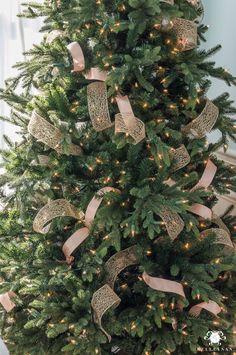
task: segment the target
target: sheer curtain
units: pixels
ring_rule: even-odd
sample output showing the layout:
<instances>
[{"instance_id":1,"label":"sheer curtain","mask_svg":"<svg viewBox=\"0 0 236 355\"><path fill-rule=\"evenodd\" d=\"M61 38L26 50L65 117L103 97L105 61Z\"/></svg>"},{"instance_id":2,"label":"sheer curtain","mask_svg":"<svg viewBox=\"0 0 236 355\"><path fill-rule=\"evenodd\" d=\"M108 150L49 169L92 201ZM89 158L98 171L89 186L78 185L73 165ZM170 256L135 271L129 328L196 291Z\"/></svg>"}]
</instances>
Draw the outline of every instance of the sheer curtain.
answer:
<instances>
[{"instance_id":1,"label":"sheer curtain","mask_svg":"<svg viewBox=\"0 0 236 355\"><path fill-rule=\"evenodd\" d=\"M34 20L18 18L17 15L20 11L20 0L8 0L6 1L2 0L0 3L0 46L1 50L0 63L0 88L4 87L4 80L15 75L17 71L11 67L15 64L15 63L24 59L23 54L22 53L32 47L32 44L39 43L42 37L42 34L38 32L42 23L42 19L32 19ZM15 127L5 122L0 122L0 149L4 146L2 135L5 134L9 136L13 139L19 139L15 133ZM9 109L7 105L1 101L0 104L0 115L6 115L9 113Z\"/></svg>"}]
</instances>

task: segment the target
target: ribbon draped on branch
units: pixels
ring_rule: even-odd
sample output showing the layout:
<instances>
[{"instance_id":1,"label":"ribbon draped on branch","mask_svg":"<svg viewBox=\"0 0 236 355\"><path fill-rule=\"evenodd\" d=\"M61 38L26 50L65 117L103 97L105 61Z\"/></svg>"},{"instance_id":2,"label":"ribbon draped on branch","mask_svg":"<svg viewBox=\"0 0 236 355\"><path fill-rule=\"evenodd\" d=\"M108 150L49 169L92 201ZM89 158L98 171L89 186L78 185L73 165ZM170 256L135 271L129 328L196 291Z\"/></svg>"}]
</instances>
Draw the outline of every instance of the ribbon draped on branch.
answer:
<instances>
[{"instance_id":1,"label":"ribbon draped on branch","mask_svg":"<svg viewBox=\"0 0 236 355\"><path fill-rule=\"evenodd\" d=\"M93 83L88 85L87 90L88 107L89 113L92 123L93 126L96 131L102 131L113 126L113 123L111 122L108 104L107 95L107 91L105 83L101 82L95 82Z\"/></svg>"},{"instance_id":2,"label":"ribbon draped on branch","mask_svg":"<svg viewBox=\"0 0 236 355\"><path fill-rule=\"evenodd\" d=\"M99 326L99 327L102 331L107 337L110 343L111 339L111 336L105 330L102 325L102 318L103 316L109 309L118 307L119 303L120 304L121 300L117 295L110 287L110 286L106 284L103 286L94 293L92 299L91 304L94 314L94 320Z\"/></svg>"},{"instance_id":3,"label":"ribbon draped on branch","mask_svg":"<svg viewBox=\"0 0 236 355\"><path fill-rule=\"evenodd\" d=\"M172 155L174 163L173 162L172 169L174 172L179 170L183 168L190 163L191 159L189 154L185 146L183 145L181 145L181 146L173 151Z\"/></svg>"},{"instance_id":4,"label":"ribbon draped on branch","mask_svg":"<svg viewBox=\"0 0 236 355\"><path fill-rule=\"evenodd\" d=\"M103 71L98 68L92 68L88 71L89 72L85 74L85 78L88 80L94 80L103 81L103 82L107 80L108 77L107 72Z\"/></svg>"},{"instance_id":5,"label":"ribbon draped on branch","mask_svg":"<svg viewBox=\"0 0 236 355\"><path fill-rule=\"evenodd\" d=\"M177 294L181 296L185 299L186 298L182 284L177 282L161 278L153 277L144 272L143 275L143 279L146 284L151 288L158 291L163 292L172 293Z\"/></svg>"},{"instance_id":6,"label":"ribbon draped on branch","mask_svg":"<svg viewBox=\"0 0 236 355\"><path fill-rule=\"evenodd\" d=\"M195 214L202 218L211 220L213 214L211 209L201 204L195 203L197 204L192 205L190 210L189 211L194 214Z\"/></svg>"},{"instance_id":7,"label":"ribbon draped on branch","mask_svg":"<svg viewBox=\"0 0 236 355\"><path fill-rule=\"evenodd\" d=\"M184 228L184 222L180 216L179 215L179 214L173 211L169 208L168 207L164 207L159 214L163 221L166 227L167 231L169 235L172 240L175 240L182 231Z\"/></svg>"},{"instance_id":8,"label":"ribbon draped on branch","mask_svg":"<svg viewBox=\"0 0 236 355\"><path fill-rule=\"evenodd\" d=\"M82 71L85 69L85 60L83 52L81 47L77 42L73 42L68 45L67 44L67 48L70 52L73 60L73 63L74 67L73 72Z\"/></svg>"},{"instance_id":9,"label":"ribbon draped on branch","mask_svg":"<svg viewBox=\"0 0 236 355\"><path fill-rule=\"evenodd\" d=\"M175 31L177 38L177 44L179 51L186 51L194 49L197 45L197 25L192 21L187 20L182 18L176 18L172 20L173 24L173 30Z\"/></svg>"},{"instance_id":10,"label":"ribbon draped on branch","mask_svg":"<svg viewBox=\"0 0 236 355\"><path fill-rule=\"evenodd\" d=\"M107 91L106 84L103 82L107 80L108 76L107 72L103 71L98 68L92 68L85 75L86 80L95 80L99 82L94 82L88 85L87 90L88 109L92 124L96 131L102 131L113 126L110 116L107 95ZM133 138L136 145L145 138L145 126L143 122L134 115L131 105L127 96L117 96L116 101L120 110L120 113L115 115L115 133L125 133ZM70 52L73 59L74 67L74 72L79 72L84 70L85 66L85 58L81 47L78 42L73 42L67 46L67 47Z\"/></svg>"},{"instance_id":11,"label":"ribbon draped on branch","mask_svg":"<svg viewBox=\"0 0 236 355\"><path fill-rule=\"evenodd\" d=\"M211 184L216 174L217 170L217 168L213 162L209 159L207 163L202 176L199 181L190 191L194 191L199 188L203 188L207 189ZM205 206L201 204L194 204L189 211L205 219L209 219L211 220L213 215L212 210Z\"/></svg>"},{"instance_id":12,"label":"ribbon draped on branch","mask_svg":"<svg viewBox=\"0 0 236 355\"><path fill-rule=\"evenodd\" d=\"M118 275L123 270L129 266L138 264L137 263L137 259L135 254L136 246L132 246L115 254L107 261L105 265L105 269L107 273L106 282L112 289L114 289L114 285Z\"/></svg>"},{"instance_id":13,"label":"ribbon draped on branch","mask_svg":"<svg viewBox=\"0 0 236 355\"><path fill-rule=\"evenodd\" d=\"M214 126L218 118L219 114L219 108L213 104L210 100L207 99L206 104L202 112L198 117L188 124L182 129L182 132L187 135L194 139L200 139L206 136L206 134L210 132Z\"/></svg>"},{"instance_id":14,"label":"ribbon draped on branch","mask_svg":"<svg viewBox=\"0 0 236 355\"><path fill-rule=\"evenodd\" d=\"M201 233L202 238L203 237L206 237L210 235L210 234L214 234L216 235L216 239L214 243L215 244L222 244L231 248L234 248L234 246L229 233L227 233L224 229L218 228L212 228L207 230L206 230Z\"/></svg>"},{"instance_id":15,"label":"ribbon draped on branch","mask_svg":"<svg viewBox=\"0 0 236 355\"><path fill-rule=\"evenodd\" d=\"M189 211L205 219L210 219L213 223L217 224L219 228L211 228L202 232L200 237L206 237L211 234L216 234L216 239L214 244L221 244L229 247L234 249L234 245L231 239L231 235L229 230L223 222L219 216L215 215L211 209L203 205L199 204L194 204ZM217 172L217 168L214 163L210 160L208 160L205 169L201 178L197 184L190 191L194 191L199 188L208 188L211 184Z\"/></svg>"},{"instance_id":16,"label":"ribbon draped on branch","mask_svg":"<svg viewBox=\"0 0 236 355\"><path fill-rule=\"evenodd\" d=\"M146 284L151 288L158 291L163 292L165 292L177 294L183 297L184 298L186 298L182 284L181 284L177 282L164 279L150 276L146 273L144 271L143 275L143 279ZM198 317L203 309L204 309L216 316L221 312L221 309L219 305L215 302L210 300L209 302L203 302L194 306L190 309L189 314L195 317Z\"/></svg>"},{"instance_id":17,"label":"ribbon draped on branch","mask_svg":"<svg viewBox=\"0 0 236 355\"><path fill-rule=\"evenodd\" d=\"M70 204L67 200L63 199L59 199L57 200L51 201L40 210L37 214L34 220L33 225L33 229L37 232L43 234L45 234L49 232L51 224L47 224L52 220L57 217L72 217L76 219L80 219L83 217L83 213L78 211L77 210L74 206Z\"/></svg>"},{"instance_id":18,"label":"ribbon draped on branch","mask_svg":"<svg viewBox=\"0 0 236 355\"><path fill-rule=\"evenodd\" d=\"M106 280L106 284L97 290L93 295L91 303L92 308L94 312L94 317L95 321L103 332L107 337L110 343L112 337L106 332L102 326L102 317L108 309L113 308L118 306L121 300L113 290L114 288L115 281L119 273L127 267L131 265L137 264L137 260L135 254L136 246L132 246L115 254L107 261L105 265L105 269L107 273Z\"/></svg>"},{"instance_id":19,"label":"ribbon draped on branch","mask_svg":"<svg viewBox=\"0 0 236 355\"><path fill-rule=\"evenodd\" d=\"M211 313L215 316L216 316L221 312L221 308L220 307L216 302L209 300L209 302L203 302L192 307L189 311L189 313L191 316L198 317L203 309L204 309Z\"/></svg>"},{"instance_id":20,"label":"ribbon draped on branch","mask_svg":"<svg viewBox=\"0 0 236 355\"><path fill-rule=\"evenodd\" d=\"M31 118L28 125L28 132L39 141L44 143L44 144L57 151L58 154L65 154L64 150L61 143L64 138L64 136L60 130L56 127L51 124L34 110L32 113ZM69 148L69 154L73 155L78 156L82 154L82 149L76 145L71 143L68 148Z\"/></svg>"},{"instance_id":21,"label":"ribbon draped on branch","mask_svg":"<svg viewBox=\"0 0 236 355\"><path fill-rule=\"evenodd\" d=\"M137 144L142 141L145 137L145 125L140 119L136 118L133 112L128 96L117 96L116 101L120 111L120 113L116 114L115 117L115 133L119 133L121 132L125 133L133 138L135 142L135 144Z\"/></svg>"},{"instance_id":22,"label":"ribbon draped on branch","mask_svg":"<svg viewBox=\"0 0 236 355\"><path fill-rule=\"evenodd\" d=\"M216 174L217 170L217 168L215 164L209 159L207 163L203 174L201 178L197 184L191 189L191 191L195 191L196 189L203 188L208 188L211 184Z\"/></svg>"},{"instance_id":23,"label":"ribbon draped on branch","mask_svg":"<svg viewBox=\"0 0 236 355\"><path fill-rule=\"evenodd\" d=\"M0 302L6 311L7 312L9 312L14 309L16 305L15 304L11 299L17 296L16 295L14 292L10 291L3 294L0 294Z\"/></svg>"},{"instance_id":24,"label":"ribbon draped on branch","mask_svg":"<svg viewBox=\"0 0 236 355\"><path fill-rule=\"evenodd\" d=\"M104 187L98 191L97 196L93 197L88 206L85 214L84 223L85 227L81 228L71 235L64 244L62 249L65 256L68 264L70 264L73 262L74 258L72 255L74 251L78 248L81 243L86 240L89 235L91 226L94 219L97 211L99 207L102 202L104 195L105 194L109 192L118 192L120 191L116 189L111 187Z\"/></svg>"},{"instance_id":25,"label":"ribbon draped on branch","mask_svg":"<svg viewBox=\"0 0 236 355\"><path fill-rule=\"evenodd\" d=\"M218 225L218 227L222 229L228 233L229 236L230 234L230 230L228 228L219 216L214 213L213 212L212 221L212 222Z\"/></svg>"},{"instance_id":26,"label":"ribbon draped on branch","mask_svg":"<svg viewBox=\"0 0 236 355\"><path fill-rule=\"evenodd\" d=\"M89 204L86 211L85 216L83 212L79 211L65 199L62 199L51 201L40 210L37 214L34 220L33 225L34 230L39 233L46 234L50 229L51 224L47 224L57 217L72 217L78 220L84 219L85 227L78 230L65 242L62 249L66 258L68 265L75 259L71 255L74 251L89 235L89 231L92 223L95 217L97 211L103 199L105 193L118 190L111 187L104 187L98 191L97 196L94 197Z\"/></svg>"}]
</instances>

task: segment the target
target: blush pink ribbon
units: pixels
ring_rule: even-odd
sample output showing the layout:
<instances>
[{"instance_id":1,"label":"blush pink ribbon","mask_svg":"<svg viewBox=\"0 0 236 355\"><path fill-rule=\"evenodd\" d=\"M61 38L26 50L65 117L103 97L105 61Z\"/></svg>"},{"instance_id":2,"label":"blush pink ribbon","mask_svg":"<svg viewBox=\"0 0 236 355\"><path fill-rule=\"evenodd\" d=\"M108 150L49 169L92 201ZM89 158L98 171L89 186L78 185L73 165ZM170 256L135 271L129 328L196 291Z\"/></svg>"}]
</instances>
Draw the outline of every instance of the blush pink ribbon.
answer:
<instances>
[{"instance_id":1,"label":"blush pink ribbon","mask_svg":"<svg viewBox=\"0 0 236 355\"><path fill-rule=\"evenodd\" d=\"M163 292L174 293L186 298L182 284L181 284L177 282L161 278L153 277L149 276L146 272L144 272L142 277L143 277L144 282L151 288L155 290Z\"/></svg>"},{"instance_id":2,"label":"blush pink ribbon","mask_svg":"<svg viewBox=\"0 0 236 355\"><path fill-rule=\"evenodd\" d=\"M214 163L209 160L208 161L203 174L201 178L197 184L190 191L194 191L199 188L208 188L211 184L214 178L217 171L217 168ZM213 214L212 210L205 206L200 204L194 204L189 211L205 219L209 219L211 220L213 216Z\"/></svg>"},{"instance_id":3,"label":"blush pink ribbon","mask_svg":"<svg viewBox=\"0 0 236 355\"><path fill-rule=\"evenodd\" d=\"M73 72L80 72L84 70L85 68L85 59L83 51L79 43L77 42L71 42L67 47L67 48L70 52L73 60L73 66L74 64ZM107 72L103 71L98 68L91 68L85 76L85 78L89 80L93 80L106 81L107 79Z\"/></svg>"},{"instance_id":4,"label":"blush pink ribbon","mask_svg":"<svg viewBox=\"0 0 236 355\"><path fill-rule=\"evenodd\" d=\"M9 312L16 306L15 303L12 302L11 298L16 297L16 294L14 292L10 291L0 295L0 302L6 311L7 312Z\"/></svg>"},{"instance_id":5,"label":"blush pink ribbon","mask_svg":"<svg viewBox=\"0 0 236 355\"><path fill-rule=\"evenodd\" d=\"M121 113L126 114L126 113L131 114L134 116L133 110L129 100L128 96L123 96L119 95L117 96L116 97L116 101L119 109Z\"/></svg>"},{"instance_id":6,"label":"blush pink ribbon","mask_svg":"<svg viewBox=\"0 0 236 355\"><path fill-rule=\"evenodd\" d=\"M115 115L115 133L119 133L121 132L125 133L129 135L134 139L135 143L136 144L143 140L145 137L145 124L139 119L135 117L132 107L129 100L128 96L121 96L119 95L115 97L117 104L120 111L120 114Z\"/></svg>"},{"instance_id":7,"label":"blush pink ribbon","mask_svg":"<svg viewBox=\"0 0 236 355\"><path fill-rule=\"evenodd\" d=\"M195 204L190 208L190 212L191 212L205 219L207 219L211 220L213 215L213 213L211 209L201 204Z\"/></svg>"},{"instance_id":8,"label":"blush pink ribbon","mask_svg":"<svg viewBox=\"0 0 236 355\"><path fill-rule=\"evenodd\" d=\"M208 301L210 302L203 302L192 307L189 311L189 313L191 316L198 317L203 309L204 309L211 313L215 316L217 316L221 311L221 309L219 305L215 302L211 300Z\"/></svg>"},{"instance_id":9,"label":"blush pink ribbon","mask_svg":"<svg viewBox=\"0 0 236 355\"><path fill-rule=\"evenodd\" d=\"M101 69L94 67L96 68L91 68L87 73L86 75L85 73L85 78L88 80L93 80L106 81L108 76L106 71L100 70Z\"/></svg>"},{"instance_id":10,"label":"blush pink ribbon","mask_svg":"<svg viewBox=\"0 0 236 355\"><path fill-rule=\"evenodd\" d=\"M199 188L208 188L211 184L214 178L217 171L217 168L215 164L210 160L208 160L203 174L201 178L197 184L190 190L193 191Z\"/></svg>"},{"instance_id":11,"label":"blush pink ribbon","mask_svg":"<svg viewBox=\"0 0 236 355\"><path fill-rule=\"evenodd\" d=\"M84 70L85 68L85 60L82 48L81 47L78 42L71 42L67 47L67 48L70 52L73 59L73 66L74 64L73 72L79 72Z\"/></svg>"},{"instance_id":12,"label":"blush pink ribbon","mask_svg":"<svg viewBox=\"0 0 236 355\"><path fill-rule=\"evenodd\" d=\"M217 317L217 315L221 312L221 308L220 307L217 303L211 300L208 301L210 302L203 302L192 307L189 311L189 315L193 316L194 317L198 317L203 309L204 309L211 313L215 316ZM174 316L172 319L172 326L175 331L177 330L177 320ZM181 327L182 330L186 328L187 326L184 322Z\"/></svg>"},{"instance_id":13,"label":"blush pink ribbon","mask_svg":"<svg viewBox=\"0 0 236 355\"><path fill-rule=\"evenodd\" d=\"M105 187L101 189L100 189L97 194L99 196L94 196L92 200L90 202L86 210L84 223L85 227L81 228L78 230L73 234L68 239L64 244L62 248L64 254L66 258L66 260L69 265L73 262L74 258L71 254L78 248L80 244L86 240L89 235L91 226L96 214L99 207L102 202L105 193L107 193L113 191L118 191L116 192L120 191L116 189L111 187Z\"/></svg>"}]
</instances>

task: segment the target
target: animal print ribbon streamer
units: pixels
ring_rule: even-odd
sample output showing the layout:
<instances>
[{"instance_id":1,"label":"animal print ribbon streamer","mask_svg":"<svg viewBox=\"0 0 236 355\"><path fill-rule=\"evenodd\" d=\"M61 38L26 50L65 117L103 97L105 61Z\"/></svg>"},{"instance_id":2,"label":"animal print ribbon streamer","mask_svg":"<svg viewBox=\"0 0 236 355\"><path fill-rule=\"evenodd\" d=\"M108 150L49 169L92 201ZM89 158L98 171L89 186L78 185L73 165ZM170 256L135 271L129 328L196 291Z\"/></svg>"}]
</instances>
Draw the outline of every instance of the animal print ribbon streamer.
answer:
<instances>
[{"instance_id":1,"label":"animal print ribbon streamer","mask_svg":"<svg viewBox=\"0 0 236 355\"><path fill-rule=\"evenodd\" d=\"M115 254L107 261L105 265L105 269L107 273L106 282L113 290L114 288L115 281L120 272L129 266L138 264L137 263L137 259L135 254L136 248L136 246L132 246Z\"/></svg>"},{"instance_id":2,"label":"animal print ribbon streamer","mask_svg":"<svg viewBox=\"0 0 236 355\"><path fill-rule=\"evenodd\" d=\"M111 288L109 285L106 284L103 286L94 293L92 299L91 304L94 314L94 320L99 326L101 330L107 337L110 343L111 337L102 326L102 319L103 315L107 312L108 309L115 308L120 304L121 300L117 295Z\"/></svg>"},{"instance_id":3,"label":"animal print ribbon streamer","mask_svg":"<svg viewBox=\"0 0 236 355\"><path fill-rule=\"evenodd\" d=\"M176 34L177 38L177 45L179 50L182 51L187 51L193 49L197 46L197 25L192 21L187 20L182 18L176 18L174 19L173 20L173 28Z\"/></svg>"},{"instance_id":4,"label":"animal print ribbon streamer","mask_svg":"<svg viewBox=\"0 0 236 355\"><path fill-rule=\"evenodd\" d=\"M104 195L105 194L112 191L118 191L116 192L120 191L116 189L111 187L105 187L101 189L100 189L97 194L90 202L88 206L85 214L84 223L85 227L81 228L78 230L70 237L67 240L64 244L62 249L65 256L68 264L70 264L73 262L74 258L72 254L79 246L82 242L86 240L89 235L91 226L94 219L97 211L99 207L102 202Z\"/></svg>"},{"instance_id":5,"label":"animal print ribbon streamer","mask_svg":"<svg viewBox=\"0 0 236 355\"><path fill-rule=\"evenodd\" d=\"M107 95L107 91L105 83L101 82L95 82L88 85L87 90L88 107L89 113L92 123L93 126L96 131L102 131L113 126L113 123L111 122L109 110L108 105Z\"/></svg>"},{"instance_id":6,"label":"animal print ribbon streamer","mask_svg":"<svg viewBox=\"0 0 236 355\"><path fill-rule=\"evenodd\" d=\"M189 314L194 317L198 317L203 309L204 309L211 313L215 316L217 316L221 311L221 309L219 305L215 302L211 300L208 301L210 302L203 302L194 306L189 310Z\"/></svg>"},{"instance_id":7,"label":"animal print ribbon streamer","mask_svg":"<svg viewBox=\"0 0 236 355\"><path fill-rule=\"evenodd\" d=\"M173 160L172 172L173 171L177 171L189 164L191 159L187 150L185 146L183 145L180 146L180 147L174 150L172 154Z\"/></svg>"},{"instance_id":8,"label":"animal print ribbon streamer","mask_svg":"<svg viewBox=\"0 0 236 355\"><path fill-rule=\"evenodd\" d=\"M95 322L99 325L100 328L108 338L109 342L111 341L111 336L106 332L102 326L101 321L103 314L115 304L115 307L119 304L121 300L113 290L115 281L119 273L127 267L133 265L137 264L137 260L135 254L136 246L132 246L115 254L106 262L105 267L107 274L106 280L106 284L95 292L93 296L91 304L94 311L95 318Z\"/></svg>"},{"instance_id":9,"label":"animal print ribbon streamer","mask_svg":"<svg viewBox=\"0 0 236 355\"><path fill-rule=\"evenodd\" d=\"M184 222L178 214L179 213L174 212L169 208L165 206L159 214L163 221L166 227L168 233L172 240L176 239L178 236L182 231L184 227Z\"/></svg>"},{"instance_id":10,"label":"animal print ribbon streamer","mask_svg":"<svg viewBox=\"0 0 236 355\"><path fill-rule=\"evenodd\" d=\"M17 297L16 296L16 294L14 292L10 291L3 294L0 294L0 302L6 311L6 312L10 312L11 310L15 308L16 304L12 302L11 298Z\"/></svg>"},{"instance_id":11,"label":"animal print ribbon streamer","mask_svg":"<svg viewBox=\"0 0 236 355\"><path fill-rule=\"evenodd\" d=\"M85 60L82 48L81 47L78 42L73 42L68 45L67 44L67 48L70 52L73 60L73 64L74 68L73 67L73 72L79 72L84 70L85 68Z\"/></svg>"},{"instance_id":12,"label":"animal print ribbon streamer","mask_svg":"<svg viewBox=\"0 0 236 355\"><path fill-rule=\"evenodd\" d=\"M219 216L214 213L213 212L212 221L212 222L218 225L218 227L222 229L228 233L229 236L230 234L230 230L228 228Z\"/></svg>"},{"instance_id":13,"label":"animal print ribbon streamer","mask_svg":"<svg viewBox=\"0 0 236 355\"><path fill-rule=\"evenodd\" d=\"M47 234L50 229L51 224L47 224L52 221L54 218L59 217L72 217L76 219L80 219L83 217L83 213L78 211L75 207L66 200L64 199L57 199L59 200L55 200L51 201L42 208L37 214L34 220L33 225L33 229L37 232L43 234Z\"/></svg>"},{"instance_id":14,"label":"animal print ribbon streamer","mask_svg":"<svg viewBox=\"0 0 236 355\"><path fill-rule=\"evenodd\" d=\"M210 160L208 160L203 174L201 178L197 184L191 189L191 191L195 191L196 189L203 188L208 188L211 184L214 178L217 171L217 168L214 163Z\"/></svg>"},{"instance_id":15,"label":"animal print ribbon streamer","mask_svg":"<svg viewBox=\"0 0 236 355\"><path fill-rule=\"evenodd\" d=\"M202 112L198 117L188 124L182 129L182 132L187 135L194 139L200 139L206 136L206 134L210 132L214 126L217 120L219 115L219 111L218 107L213 104L210 100L207 100L206 104Z\"/></svg>"},{"instance_id":16,"label":"animal print ribbon streamer","mask_svg":"<svg viewBox=\"0 0 236 355\"><path fill-rule=\"evenodd\" d=\"M177 282L165 279L162 278L152 277L145 272L143 274L143 279L146 284L151 288L158 291L163 292L172 293L177 294L185 298L186 298L182 284Z\"/></svg>"},{"instance_id":17,"label":"animal print ribbon streamer","mask_svg":"<svg viewBox=\"0 0 236 355\"><path fill-rule=\"evenodd\" d=\"M234 248L234 246L231 239L230 234L225 231L224 229L216 228L210 228L212 229L208 229L202 232L201 235L202 237L206 237L212 234L216 235L216 239L214 243L217 244L222 244L226 246L229 246L230 248Z\"/></svg>"},{"instance_id":18,"label":"animal print ribbon streamer","mask_svg":"<svg viewBox=\"0 0 236 355\"><path fill-rule=\"evenodd\" d=\"M145 125L140 119L136 118L133 112L128 96L117 96L116 101L120 111L120 113L116 114L115 117L115 133L125 133L129 135L134 139L135 143L136 144L137 144L145 138Z\"/></svg>"},{"instance_id":19,"label":"animal print ribbon streamer","mask_svg":"<svg viewBox=\"0 0 236 355\"><path fill-rule=\"evenodd\" d=\"M60 130L56 127L51 124L37 113L36 111L33 111L28 127L28 129L29 133L39 141L43 143L51 148L56 150L58 154L65 154L64 149L61 144L61 143L64 138L64 136ZM70 144L68 148L69 148L69 154L77 156L82 154L82 149L78 146L74 144Z\"/></svg>"}]
</instances>

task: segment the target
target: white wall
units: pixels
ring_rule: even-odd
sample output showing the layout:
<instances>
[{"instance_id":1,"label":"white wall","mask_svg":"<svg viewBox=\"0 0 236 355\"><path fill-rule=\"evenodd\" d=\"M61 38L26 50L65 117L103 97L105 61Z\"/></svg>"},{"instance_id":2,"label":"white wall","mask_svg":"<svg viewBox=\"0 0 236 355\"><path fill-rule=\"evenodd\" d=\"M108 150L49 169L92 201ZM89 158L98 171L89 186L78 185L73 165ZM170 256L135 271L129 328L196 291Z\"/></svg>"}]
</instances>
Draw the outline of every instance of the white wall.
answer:
<instances>
[{"instance_id":1,"label":"white wall","mask_svg":"<svg viewBox=\"0 0 236 355\"><path fill-rule=\"evenodd\" d=\"M212 58L218 66L222 66L231 72L236 77L236 21L235 17L236 13L236 0L202 0L205 10L205 15L203 21L203 23L210 26L207 36L207 41L203 47L208 49L218 44L222 44L222 49L214 56ZM232 99L236 101L236 87L229 87L222 81L215 79L213 81L213 85L209 93L209 98L214 98L226 91L230 93ZM236 155L236 143L230 143L230 150L234 150ZM216 133L211 136L210 140L218 138Z\"/></svg>"}]
</instances>

